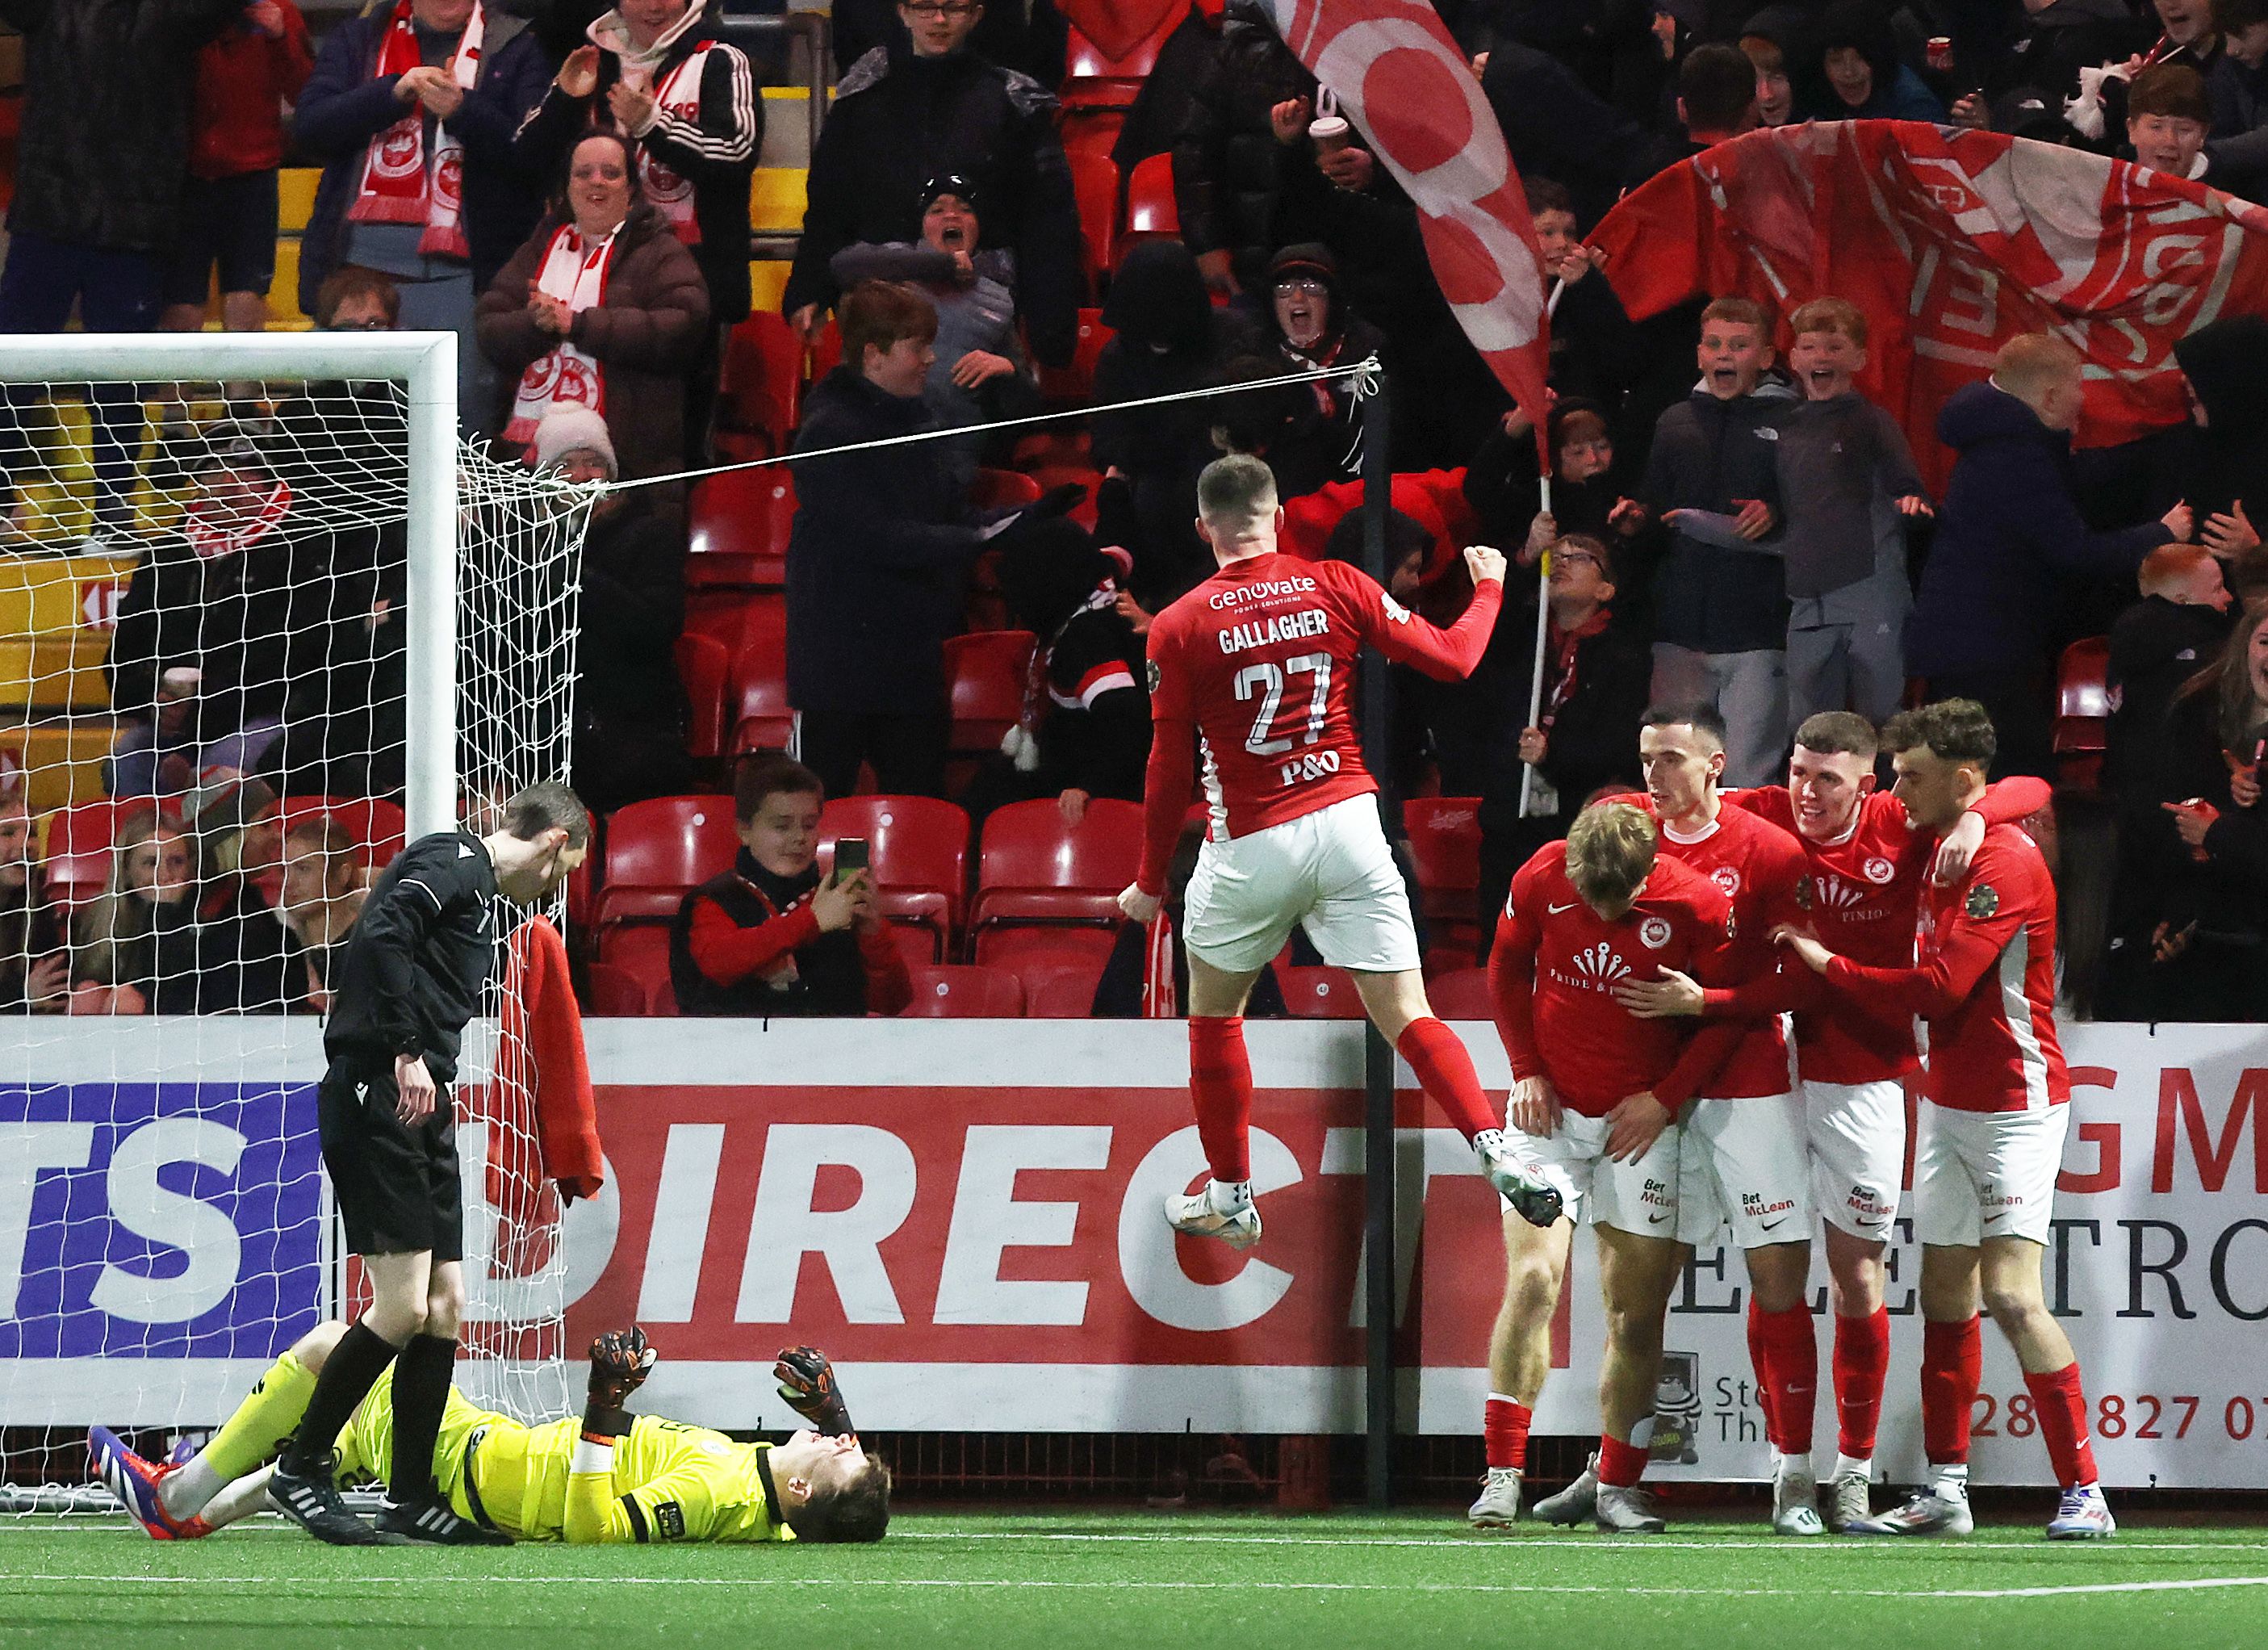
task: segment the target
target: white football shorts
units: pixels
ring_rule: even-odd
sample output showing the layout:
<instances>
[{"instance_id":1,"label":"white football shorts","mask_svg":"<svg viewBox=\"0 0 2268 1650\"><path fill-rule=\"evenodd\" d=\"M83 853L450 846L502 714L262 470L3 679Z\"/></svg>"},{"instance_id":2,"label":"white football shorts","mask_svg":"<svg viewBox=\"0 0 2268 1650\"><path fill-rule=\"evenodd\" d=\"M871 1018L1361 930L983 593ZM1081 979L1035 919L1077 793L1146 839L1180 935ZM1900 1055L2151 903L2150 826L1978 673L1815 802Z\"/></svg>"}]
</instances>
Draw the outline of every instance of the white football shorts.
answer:
<instances>
[{"instance_id":1,"label":"white football shorts","mask_svg":"<svg viewBox=\"0 0 2268 1650\"><path fill-rule=\"evenodd\" d=\"M1294 924L1303 926L1327 964L1353 970L1388 973L1418 969L1420 958L1405 885L1379 821L1377 798L1366 793L1226 842L1204 841L1185 895L1185 943L1190 954L1218 970L1238 974L1256 972L1280 954Z\"/></svg>"},{"instance_id":2,"label":"white football shorts","mask_svg":"<svg viewBox=\"0 0 2268 1650\"><path fill-rule=\"evenodd\" d=\"M1926 1103L1922 1107L1918 1131L1915 1182L1917 1236L1924 1245L1975 1247L1984 1238L2020 1237L2044 1245L2051 1239L2052 1206L2069 1122L2068 1104L2018 1112L1976 1113Z\"/></svg>"},{"instance_id":3,"label":"white football shorts","mask_svg":"<svg viewBox=\"0 0 2268 1650\"><path fill-rule=\"evenodd\" d=\"M1616 1161L1607 1156L1610 1121L1563 1111L1557 1128L1550 1136L1533 1136L1507 1126L1504 1138L1525 1166L1559 1190L1567 1219L1666 1241L1675 1238L1677 1227L1679 1127L1668 1126L1647 1152L1633 1161ZM1499 1197L1507 1212L1512 1204Z\"/></svg>"},{"instance_id":4,"label":"white football shorts","mask_svg":"<svg viewBox=\"0 0 2268 1650\"><path fill-rule=\"evenodd\" d=\"M1864 1241L1886 1242L1890 1239L1900 1201L1906 1142L1906 1106L1904 1085L1894 1079L1845 1085L1804 1079L1800 1085L1804 1101L1813 1203L1823 1219Z\"/></svg>"},{"instance_id":5,"label":"white football shorts","mask_svg":"<svg viewBox=\"0 0 2268 1650\"><path fill-rule=\"evenodd\" d=\"M1793 1093L1764 1097L1693 1100L1681 1113L1677 1234L1681 1241L1698 1247L1712 1243L1729 1220L1735 1245L1742 1249L1809 1240L1811 1209L1804 1105L1801 1096Z\"/></svg>"}]
</instances>

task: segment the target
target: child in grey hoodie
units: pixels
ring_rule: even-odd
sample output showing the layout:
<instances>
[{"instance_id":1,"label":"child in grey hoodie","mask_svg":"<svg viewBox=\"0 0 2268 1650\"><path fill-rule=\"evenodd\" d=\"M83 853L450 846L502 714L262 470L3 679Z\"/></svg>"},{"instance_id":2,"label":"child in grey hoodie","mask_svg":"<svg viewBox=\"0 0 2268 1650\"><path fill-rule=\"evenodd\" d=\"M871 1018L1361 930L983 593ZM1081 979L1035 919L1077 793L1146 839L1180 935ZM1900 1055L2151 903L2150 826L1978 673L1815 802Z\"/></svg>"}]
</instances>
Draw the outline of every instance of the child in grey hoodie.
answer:
<instances>
[{"instance_id":1,"label":"child in grey hoodie","mask_svg":"<svg viewBox=\"0 0 2268 1650\"><path fill-rule=\"evenodd\" d=\"M1897 709L1904 686L1903 631L1912 601L1907 571L1904 521L1933 513L1905 438L1891 415L1855 391L1852 378L1867 365L1867 323L1862 313L1847 300L1829 297L1806 303L1793 314L1788 365L1802 402L1784 416L1776 453L1785 527L1779 540L1791 607L1786 651L1790 731L1815 712L1851 710L1879 724Z\"/></svg>"}]
</instances>

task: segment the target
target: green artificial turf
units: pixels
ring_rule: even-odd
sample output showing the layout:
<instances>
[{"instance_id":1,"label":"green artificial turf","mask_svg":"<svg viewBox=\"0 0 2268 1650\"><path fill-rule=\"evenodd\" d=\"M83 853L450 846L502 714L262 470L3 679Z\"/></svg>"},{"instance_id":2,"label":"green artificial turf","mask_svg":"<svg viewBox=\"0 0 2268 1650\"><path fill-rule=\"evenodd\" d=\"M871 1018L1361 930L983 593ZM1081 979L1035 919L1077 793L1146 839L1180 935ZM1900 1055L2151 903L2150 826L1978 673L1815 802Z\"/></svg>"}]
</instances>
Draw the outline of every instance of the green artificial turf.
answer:
<instances>
[{"instance_id":1,"label":"green artificial turf","mask_svg":"<svg viewBox=\"0 0 2268 1650\"><path fill-rule=\"evenodd\" d=\"M941 1646L1064 1650L1468 1646L1698 1650L1827 1646L2255 1650L2268 1643L2268 1531L2134 1528L2110 1543L2046 1544L2034 1524L1987 1527L1963 1543L1778 1541L1756 1524L1677 1524L1667 1538L1613 1540L1525 1526L1508 1536L1473 1535L1454 1515L1287 1517L1066 1513L1027 1515L902 1515L880 1547L517 1547L511 1550L326 1549L269 1518L197 1543L155 1544L122 1521L0 1519L0 1646Z\"/></svg>"}]
</instances>

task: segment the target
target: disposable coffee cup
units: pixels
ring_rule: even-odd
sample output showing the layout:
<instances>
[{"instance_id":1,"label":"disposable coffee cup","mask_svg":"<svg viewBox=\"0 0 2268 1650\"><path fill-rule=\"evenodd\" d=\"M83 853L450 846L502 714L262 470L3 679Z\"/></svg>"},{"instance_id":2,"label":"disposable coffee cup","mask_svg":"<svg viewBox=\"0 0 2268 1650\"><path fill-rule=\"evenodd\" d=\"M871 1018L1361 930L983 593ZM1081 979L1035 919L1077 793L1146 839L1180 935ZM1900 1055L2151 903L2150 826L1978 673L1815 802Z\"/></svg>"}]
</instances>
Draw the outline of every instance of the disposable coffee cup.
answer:
<instances>
[{"instance_id":1,"label":"disposable coffee cup","mask_svg":"<svg viewBox=\"0 0 2268 1650\"><path fill-rule=\"evenodd\" d=\"M1314 119L1308 129L1308 134L1319 154L1326 157L1347 147L1351 139L1351 127L1345 119L1332 114Z\"/></svg>"}]
</instances>

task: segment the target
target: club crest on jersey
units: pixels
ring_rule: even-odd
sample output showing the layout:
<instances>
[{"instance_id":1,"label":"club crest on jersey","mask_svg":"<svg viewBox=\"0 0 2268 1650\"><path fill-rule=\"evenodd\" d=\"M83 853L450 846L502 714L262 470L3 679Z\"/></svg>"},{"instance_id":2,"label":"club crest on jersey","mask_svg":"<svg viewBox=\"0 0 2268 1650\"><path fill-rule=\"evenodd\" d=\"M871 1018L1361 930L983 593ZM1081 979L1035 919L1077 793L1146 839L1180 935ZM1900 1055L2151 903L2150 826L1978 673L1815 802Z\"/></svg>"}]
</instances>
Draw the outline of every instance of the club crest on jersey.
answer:
<instances>
[{"instance_id":1,"label":"club crest on jersey","mask_svg":"<svg viewBox=\"0 0 2268 1650\"><path fill-rule=\"evenodd\" d=\"M1632 971L1607 942L1601 941L1577 953L1573 960L1575 969L1589 981L1602 984L1629 975Z\"/></svg>"},{"instance_id":2,"label":"club crest on jersey","mask_svg":"<svg viewBox=\"0 0 2268 1650\"><path fill-rule=\"evenodd\" d=\"M1794 888L1794 899L1800 909L1808 911L1811 910L1818 901L1812 877L1807 874L1797 879Z\"/></svg>"},{"instance_id":3,"label":"club crest on jersey","mask_svg":"<svg viewBox=\"0 0 2268 1650\"><path fill-rule=\"evenodd\" d=\"M1739 871L1735 867L1720 866L1709 872L1711 879L1728 898L1737 896L1741 888L1742 881Z\"/></svg>"},{"instance_id":4,"label":"club crest on jersey","mask_svg":"<svg viewBox=\"0 0 2268 1650\"><path fill-rule=\"evenodd\" d=\"M1410 622L1412 615L1410 611L1388 593L1381 592L1381 601L1386 616L1392 622L1405 625Z\"/></svg>"},{"instance_id":5,"label":"club crest on jersey","mask_svg":"<svg viewBox=\"0 0 2268 1650\"><path fill-rule=\"evenodd\" d=\"M1641 942L1650 949L1659 950L1667 946L1672 936L1672 924L1667 920L1659 917L1647 917L1640 924L1638 933Z\"/></svg>"},{"instance_id":6,"label":"club crest on jersey","mask_svg":"<svg viewBox=\"0 0 2268 1650\"><path fill-rule=\"evenodd\" d=\"M1968 916L1974 920L1986 920L1994 916L1999 908L1999 897L1995 888L1990 884L1979 883L1970 891L1963 906Z\"/></svg>"},{"instance_id":7,"label":"club crest on jersey","mask_svg":"<svg viewBox=\"0 0 2268 1650\"><path fill-rule=\"evenodd\" d=\"M1145 661L1145 677L1148 692L1154 696L1160 688L1161 672L1158 660L1152 659Z\"/></svg>"},{"instance_id":8,"label":"club crest on jersey","mask_svg":"<svg viewBox=\"0 0 2268 1650\"><path fill-rule=\"evenodd\" d=\"M1863 865L1862 873L1868 881L1880 885L1885 885L1895 880L1896 867L1889 859L1878 856L1870 858Z\"/></svg>"}]
</instances>

